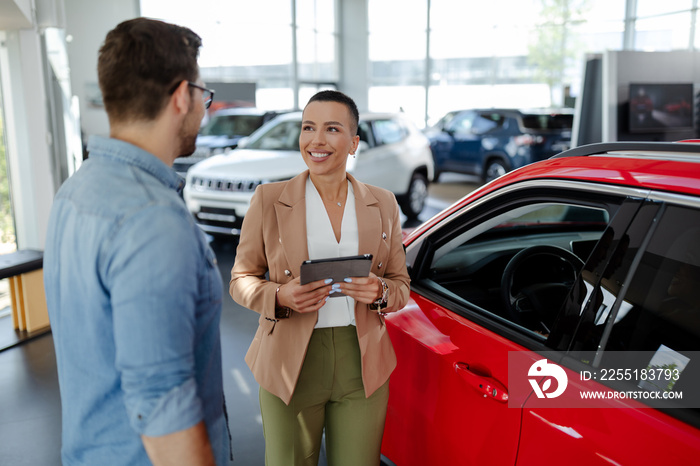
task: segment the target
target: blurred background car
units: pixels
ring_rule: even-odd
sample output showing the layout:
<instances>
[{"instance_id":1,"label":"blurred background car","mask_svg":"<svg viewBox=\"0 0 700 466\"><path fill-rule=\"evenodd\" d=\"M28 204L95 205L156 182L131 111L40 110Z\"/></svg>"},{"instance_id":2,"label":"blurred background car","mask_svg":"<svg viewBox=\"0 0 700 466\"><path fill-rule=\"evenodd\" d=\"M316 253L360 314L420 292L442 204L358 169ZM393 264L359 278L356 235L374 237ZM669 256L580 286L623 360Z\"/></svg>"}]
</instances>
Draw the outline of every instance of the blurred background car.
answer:
<instances>
[{"instance_id":1,"label":"blurred background car","mask_svg":"<svg viewBox=\"0 0 700 466\"><path fill-rule=\"evenodd\" d=\"M262 127L248 138L243 146L224 155L217 155L198 163L189 170L183 198L201 228L211 234L239 235L243 218L248 210L253 192L259 184L290 179L307 169L300 153L299 140L302 112L295 112L279 116ZM362 113L359 126L360 143L355 157L348 157L347 170L360 181L387 189L394 193L405 217L414 220L423 209L428 193L428 183L433 177L433 163L428 140L407 117L399 113Z\"/></svg>"},{"instance_id":2,"label":"blurred background car","mask_svg":"<svg viewBox=\"0 0 700 466\"><path fill-rule=\"evenodd\" d=\"M178 158L174 163L173 167L183 178L192 165L212 155L222 154L228 150L235 149L241 139L248 136L263 125L281 113L277 111L265 111L260 109L248 107L220 109L210 116L208 121L201 128L196 141L196 150L191 156Z\"/></svg>"},{"instance_id":3,"label":"blurred background car","mask_svg":"<svg viewBox=\"0 0 700 466\"><path fill-rule=\"evenodd\" d=\"M425 130L425 134L429 137L436 170L436 182L442 172L453 172L478 176L487 182L500 176L511 170L552 156L571 147L571 132L574 118L572 110L551 111L547 110L525 112L515 109L472 109L449 112L434 126Z\"/></svg>"},{"instance_id":4,"label":"blurred background car","mask_svg":"<svg viewBox=\"0 0 700 466\"><path fill-rule=\"evenodd\" d=\"M404 241L411 280L411 296L405 308L384 318L399 362L390 379L390 395L382 448L384 464L408 466L441 465L588 465L695 464L700 454L700 368L696 363L700 337L700 144L619 142L578 147L553 158L515 170L469 194L410 233ZM561 371L555 382L543 372L529 380L530 370L544 359ZM534 387L563 389L556 397L543 397Z\"/></svg>"}]
</instances>

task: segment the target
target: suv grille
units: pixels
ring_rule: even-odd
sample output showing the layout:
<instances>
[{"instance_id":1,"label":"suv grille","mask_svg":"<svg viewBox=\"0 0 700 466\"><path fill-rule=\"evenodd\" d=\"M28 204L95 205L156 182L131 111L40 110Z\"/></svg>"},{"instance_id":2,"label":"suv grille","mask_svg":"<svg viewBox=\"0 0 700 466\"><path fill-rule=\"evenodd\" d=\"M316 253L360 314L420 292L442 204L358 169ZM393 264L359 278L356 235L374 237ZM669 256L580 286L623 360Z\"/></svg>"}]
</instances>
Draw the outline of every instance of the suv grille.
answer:
<instances>
[{"instance_id":1,"label":"suv grille","mask_svg":"<svg viewBox=\"0 0 700 466\"><path fill-rule=\"evenodd\" d=\"M201 191L219 191L242 192L253 192L258 185L262 184L262 180L231 180L197 177L193 177L191 183L193 189Z\"/></svg>"}]
</instances>

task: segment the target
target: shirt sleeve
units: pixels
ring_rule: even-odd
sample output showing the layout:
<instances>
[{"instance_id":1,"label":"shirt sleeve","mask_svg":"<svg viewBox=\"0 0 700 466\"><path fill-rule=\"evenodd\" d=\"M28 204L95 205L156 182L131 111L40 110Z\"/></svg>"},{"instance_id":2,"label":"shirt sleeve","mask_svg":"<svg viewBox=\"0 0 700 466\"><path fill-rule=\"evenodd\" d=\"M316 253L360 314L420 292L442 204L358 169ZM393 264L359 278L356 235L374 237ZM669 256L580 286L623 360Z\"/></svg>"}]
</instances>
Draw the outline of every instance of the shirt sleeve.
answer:
<instances>
[{"instance_id":1,"label":"shirt sleeve","mask_svg":"<svg viewBox=\"0 0 700 466\"><path fill-rule=\"evenodd\" d=\"M197 394L194 349L196 334L196 306L200 293L199 277L205 260L200 241L195 235L192 225L181 212L167 206L157 205L145 209L132 216L119 227L105 251L106 286L109 291L113 315L116 367L120 374L125 406L132 426L137 433L149 436L159 436L189 428L203 419L202 403Z\"/></svg>"}]
</instances>

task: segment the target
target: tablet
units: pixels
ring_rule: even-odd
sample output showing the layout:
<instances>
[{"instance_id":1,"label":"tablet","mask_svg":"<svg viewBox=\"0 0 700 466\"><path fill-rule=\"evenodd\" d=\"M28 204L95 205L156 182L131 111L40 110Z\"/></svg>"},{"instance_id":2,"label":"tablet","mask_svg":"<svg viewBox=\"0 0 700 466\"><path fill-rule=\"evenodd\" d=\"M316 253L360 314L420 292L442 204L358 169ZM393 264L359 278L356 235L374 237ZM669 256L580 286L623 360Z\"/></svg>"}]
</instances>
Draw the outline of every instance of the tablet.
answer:
<instances>
[{"instance_id":1,"label":"tablet","mask_svg":"<svg viewBox=\"0 0 700 466\"><path fill-rule=\"evenodd\" d=\"M304 261L301 266L300 279L300 283L303 285L314 281L332 278L334 283L343 282L346 277L364 277L368 276L371 268L372 254L363 254L365 255L348 256L310 260ZM331 294L331 297L335 297L344 296L341 292Z\"/></svg>"}]
</instances>

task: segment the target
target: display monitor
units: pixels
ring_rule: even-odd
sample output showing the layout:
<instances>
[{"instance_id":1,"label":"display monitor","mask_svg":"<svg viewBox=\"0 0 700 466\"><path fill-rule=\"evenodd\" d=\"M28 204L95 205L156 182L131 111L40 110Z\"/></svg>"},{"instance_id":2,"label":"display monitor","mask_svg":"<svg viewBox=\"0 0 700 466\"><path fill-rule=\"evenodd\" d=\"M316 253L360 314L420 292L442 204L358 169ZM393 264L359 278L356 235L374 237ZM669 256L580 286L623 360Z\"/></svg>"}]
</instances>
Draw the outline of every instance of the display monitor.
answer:
<instances>
[{"instance_id":1,"label":"display monitor","mask_svg":"<svg viewBox=\"0 0 700 466\"><path fill-rule=\"evenodd\" d=\"M629 131L633 133L648 132L663 132L689 130L694 129L694 91L692 83L631 83L629 91Z\"/></svg>"}]
</instances>

